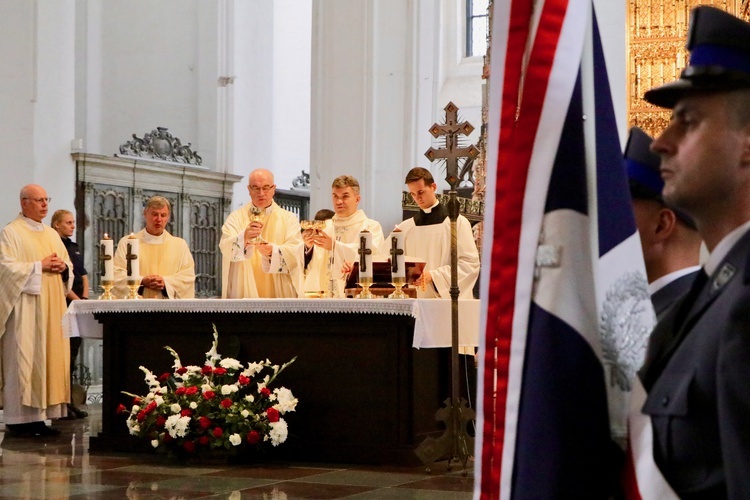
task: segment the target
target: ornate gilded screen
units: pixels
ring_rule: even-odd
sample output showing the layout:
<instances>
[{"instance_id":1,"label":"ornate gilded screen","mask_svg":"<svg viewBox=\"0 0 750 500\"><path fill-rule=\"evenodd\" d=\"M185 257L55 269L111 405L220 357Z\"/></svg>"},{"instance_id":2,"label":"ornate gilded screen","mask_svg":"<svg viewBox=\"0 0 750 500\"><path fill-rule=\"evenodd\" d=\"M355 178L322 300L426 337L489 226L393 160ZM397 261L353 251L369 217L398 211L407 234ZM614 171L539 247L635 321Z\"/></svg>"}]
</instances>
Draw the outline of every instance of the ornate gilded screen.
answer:
<instances>
[{"instance_id":1,"label":"ornate gilded screen","mask_svg":"<svg viewBox=\"0 0 750 500\"><path fill-rule=\"evenodd\" d=\"M687 61L688 54L685 48L685 41L691 9L698 5L711 5L747 19L750 14L750 0L676 0L672 2L661 0L628 0L627 36L628 44L628 116L630 125L640 127L653 136L658 135L669 122L670 112L656 107L644 101L642 97L646 90L674 80L678 78Z\"/></svg>"}]
</instances>

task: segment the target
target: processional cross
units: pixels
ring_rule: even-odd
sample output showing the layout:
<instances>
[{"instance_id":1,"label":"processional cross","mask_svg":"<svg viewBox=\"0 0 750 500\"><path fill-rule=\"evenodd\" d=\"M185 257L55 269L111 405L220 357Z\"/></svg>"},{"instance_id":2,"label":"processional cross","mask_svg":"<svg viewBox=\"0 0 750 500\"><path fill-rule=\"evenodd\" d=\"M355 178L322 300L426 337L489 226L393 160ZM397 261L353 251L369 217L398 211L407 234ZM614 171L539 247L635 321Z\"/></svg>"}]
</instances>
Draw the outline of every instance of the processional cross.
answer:
<instances>
[{"instance_id":1,"label":"processional cross","mask_svg":"<svg viewBox=\"0 0 750 500\"><path fill-rule=\"evenodd\" d=\"M372 255L372 250L366 247L366 237L360 237L360 245L358 249L359 259L359 266L360 272L367 272L366 263L366 255Z\"/></svg>"},{"instance_id":2,"label":"processional cross","mask_svg":"<svg viewBox=\"0 0 750 500\"><path fill-rule=\"evenodd\" d=\"M442 458L447 458L449 466L454 459L463 463L465 476L467 462L474 449L474 440L467 432L467 423L475 418L475 413L459 395L458 320L458 299L460 291L458 285L457 226L459 207L456 190L465 172L459 173L458 163L462 159L474 159L479 155L479 151L473 144L463 148L459 144L459 136L468 136L474 129L470 122L458 122L458 107L450 101L445 108L445 124L436 123L429 129L434 138L445 137L445 148L437 148L430 147L424 154L430 160L444 160L446 164L446 180L450 186L448 208L451 224L451 285L450 289L452 334L451 365L451 397L445 401L446 407L439 409L436 414L436 419L445 422L445 433L437 439L428 436L416 449L416 453L429 469L434 462Z\"/></svg>"},{"instance_id":3,"label":"processional cross","mask_svg":"<svg viewBox=\"0 0 750 500\"><path fill-rule=\"evenodd\" d=\"M132 270L131 261L138 259L138 255L132 253L132 245L129 243L127 243L127 250L125 258L126 258L127 266L127 276L131 276L132 274Z\"/></svg>"}]
</instances>

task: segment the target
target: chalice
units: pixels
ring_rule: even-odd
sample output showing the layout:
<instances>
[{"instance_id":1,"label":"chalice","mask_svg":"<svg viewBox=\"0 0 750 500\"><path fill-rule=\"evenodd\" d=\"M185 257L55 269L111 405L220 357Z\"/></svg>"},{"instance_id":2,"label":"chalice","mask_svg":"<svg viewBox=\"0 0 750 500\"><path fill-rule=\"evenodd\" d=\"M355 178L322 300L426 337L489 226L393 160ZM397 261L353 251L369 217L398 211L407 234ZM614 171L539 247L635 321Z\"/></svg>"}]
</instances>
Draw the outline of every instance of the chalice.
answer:
<instances>
[{"instance_id":1,"label":"chalice","mask_svg":"<svg viewBox=\"0 0 750 500\"><path fill-rule=\"evenodd\" d=\"M253 206L249 210L249 214L251 222L257 222L262 223L264 219L265 214L263 209ZM258 235L250 240L249 243L255 245L267 243L262 236Z\"/></svg>"}]
</instances>

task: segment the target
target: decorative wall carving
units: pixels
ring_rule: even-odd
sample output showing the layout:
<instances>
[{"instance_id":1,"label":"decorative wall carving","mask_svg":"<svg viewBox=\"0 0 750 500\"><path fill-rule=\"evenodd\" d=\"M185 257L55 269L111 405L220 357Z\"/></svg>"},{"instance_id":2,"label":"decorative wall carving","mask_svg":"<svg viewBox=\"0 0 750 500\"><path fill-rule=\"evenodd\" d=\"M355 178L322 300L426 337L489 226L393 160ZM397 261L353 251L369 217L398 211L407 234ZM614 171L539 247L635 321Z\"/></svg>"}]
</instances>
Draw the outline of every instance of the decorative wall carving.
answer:
<instances>
[{"instance_id":1,"label":"decorative wall carving","mask_svg":"<svg viewBox=\"0 0 750 500\"><path fill-rule=\"evenodd\" d=\"M689 54L685 47L690 11L697 5L712 5L748 20L750 0L677 0L673 2L665 2L661 0L629 0L627 22L628 56L627 80L628 98L628 118L630 126L639 126L653 136L659 135L669 123L671 112L654 106L642 100L644 93L649 89L678 79L682 70L687 64Z\"/></svg>"},{"instance_id":2,"label":"decorative wall carving","mask_svg":"<svg viewBox=\"0 0 750 500\"><path fill-rule=\"evenodd\" d=\"M89 274L94 295L98 294L100 277L96 260L98 242L105 232L117 243L124 235L139 231L144 225L142 212L146 202L152 195L161 195L168 199L173 207L167 231L186 240L195 260L196 270L196 297L212 297L220 295L221 256L218 249L222 223L231 210L232 185L241 180L242 176L211 172L190 166L175 166L149 160L77 153L72 156L76 162L77 184L76 211L78 215L77 228L77 241L84 252L84 262Z\"/></svg>"},{"instance_id":3,"label":"decorative wall carving","mask_svg":"<svg viewBox=\"0 0 750 500\"><path fill-rule=\"evenodd\" d=\"M198 165L202 165L202 159L196 152L191 149L191 143L183 144L181 140L169 133L167 127L158 127L150 132L145 133L142 138L137 137L136 134L132 134L132 139L119 146L120 155L141 157L186 164Z\"/></svg>"}]
</instances>

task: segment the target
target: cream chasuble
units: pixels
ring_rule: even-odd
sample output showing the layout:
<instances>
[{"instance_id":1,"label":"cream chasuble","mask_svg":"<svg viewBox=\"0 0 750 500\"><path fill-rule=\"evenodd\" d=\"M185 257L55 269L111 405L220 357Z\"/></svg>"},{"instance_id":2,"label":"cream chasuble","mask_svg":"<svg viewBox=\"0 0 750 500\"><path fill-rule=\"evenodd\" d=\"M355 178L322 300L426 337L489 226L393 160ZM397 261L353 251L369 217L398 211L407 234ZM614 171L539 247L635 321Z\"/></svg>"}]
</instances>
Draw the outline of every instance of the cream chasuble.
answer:
<instances>
[{"instance_id":1,"label":"cream chasuble","mask_svg":"<svg viewBox=\"0 0 750 500\"><path fill-rule=\"evenodd\" d=\"M283 209L273 202L265 211L261 236L273 246L271 258L264 256L252 246L244 247L244 231L251 221L249 214L252 203L247 204L231 213L223 225L220 246L222 254L222 298L291 298L304 297L304 263L302 255L303 242L299 222L296 215Z\"/></svg>"},{"instance_id":2,"label":"cream chasuble","mask_svg":"<svg viewBox=\"0 0 750 500\"><path fill-rule=\"evenodd\" d=\"M450 298L450 290L451 280L450 265L451 255L450 218L445 218L443 222L439 224L416 226L413 219L408 219L397 226L404 232L404 251L408 261L409 256L425 260L426 264L425 268L432 275L434 286L428 285L424 291L417 287L417 298ZM457 221L458 283L461 299L473 299L473 288L479 274L480 262L476 246L469 221L460 215ZM382 244L378 253L385 257L389 257L389 251L391 247L391 235L389 235Z\"/></svg>"},{"instance_id":3,"label":"cream chasuble","mask_svg":"<svg viewBox=\"0 0 750 500\"><path fill-rule=\"evenodd\" d=\"M309 284L324 283L324 288L309 291L328 291L329 267L334 279L333 297L343 298L345 294L345 285L344 276L341 270L345 262L353 262L359 259L359 232L366 230L372 233L372 246L374 254L383 242L383 233L380 223L367 217L363 210L359 209L353 214L347 217L333 216L332 225L327 225L323 231L334 240L333 253L333 260L330 262L331 252L319 247L314 247L313 256L308 265L307 273Z\"/></svg>"},{"instance_id":4,"label":"cream chasuble","mask_svg":"<svg viewBox=\"0 0 750 500\"><path fill-rule=\"evenodd\" d=\"M0 281L3 285L0 295L0 331L2 351L0 358L4 365L0 371L2 376L0 396L5 404L5 423L16 423L65 416L64 404L70 402L69 340L62 335L62 317L66 310L65 295L73 283L73 266L59 234L49 227L19 215L16 219L6 226L0 235ZM41 260L54 253L64 260L69 270L69 281L64 283L59 273L41 272Z\"/></svg>"},{"instance_id":5,"label":"cream chasuble","mask_svg":"<svg viewBox=\"0 0 750 500\"><path fill-rule=\"evenodd\" d=\"M195 271L193 258L186 241L165 231L159 236L151 235L144 229L135 234L136 238L140 240L139 249L139 267L141 277L151 275L161 275L164 280L167 297L160 291L144 288L142 294L144 298L169 299L191 299L195 297ZM127 281L127 240L130 236L125 236L118 243L113 262L115 278L115 286L114 293L116 297L123 298L128 294Z\"/></svg>"}]
</instances>

